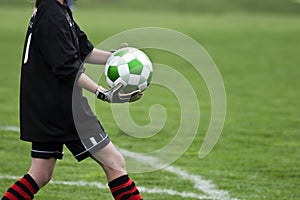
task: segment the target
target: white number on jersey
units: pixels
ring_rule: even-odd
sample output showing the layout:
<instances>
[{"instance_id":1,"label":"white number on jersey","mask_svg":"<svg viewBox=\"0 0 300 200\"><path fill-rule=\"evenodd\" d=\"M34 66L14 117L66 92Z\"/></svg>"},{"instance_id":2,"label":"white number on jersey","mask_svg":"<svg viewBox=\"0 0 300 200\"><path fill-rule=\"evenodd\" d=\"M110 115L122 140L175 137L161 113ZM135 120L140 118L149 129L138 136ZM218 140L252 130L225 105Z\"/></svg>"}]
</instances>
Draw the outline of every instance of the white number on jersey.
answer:
<instances>
[{"instance_id":1,"label":"white number on jersey","mask_svg":"<svg viewBox=\"0 0 300 200\"><path fill-rule=\"evenodd\" d=\"M28 61L29 54L29 50L30 46L32 33L30 33L27 40L27 44L25 54L23 63L26 64Z\"/></svg>"}]
</instances>

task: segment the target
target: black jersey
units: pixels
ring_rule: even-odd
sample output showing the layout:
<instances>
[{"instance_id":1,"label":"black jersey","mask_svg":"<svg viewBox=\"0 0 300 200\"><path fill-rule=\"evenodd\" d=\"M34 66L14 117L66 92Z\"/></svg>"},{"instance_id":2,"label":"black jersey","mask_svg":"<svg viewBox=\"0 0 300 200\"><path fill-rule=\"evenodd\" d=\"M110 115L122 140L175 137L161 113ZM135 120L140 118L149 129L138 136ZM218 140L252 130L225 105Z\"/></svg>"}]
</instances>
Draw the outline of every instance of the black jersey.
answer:
<instances>
[{"instance_id":1,"label":"black jersey","mask_svg":"<svg viewBox=\"0 0 300 200\"><path fill-rule=\"evenodd\" d=\"M75 83L79 73L83 72L83 61L92 50L93 46L88 40L86 35L74 21L70 9L66 6L62 5L56 0L46 0L39 5L36 13L31 19L28 29L25 41L21 73L20 98L20 115L21 139L33 142L59 142L70 141L78 139L78 129L74 122L74 114L72 110L72 105L77 108L76 115L78 120L81 120L83 125L88 128L84 132L90 132L101 131L97 118L92 112L86 100L82 95L81 89Z\"/></svg>"}]
</instances>

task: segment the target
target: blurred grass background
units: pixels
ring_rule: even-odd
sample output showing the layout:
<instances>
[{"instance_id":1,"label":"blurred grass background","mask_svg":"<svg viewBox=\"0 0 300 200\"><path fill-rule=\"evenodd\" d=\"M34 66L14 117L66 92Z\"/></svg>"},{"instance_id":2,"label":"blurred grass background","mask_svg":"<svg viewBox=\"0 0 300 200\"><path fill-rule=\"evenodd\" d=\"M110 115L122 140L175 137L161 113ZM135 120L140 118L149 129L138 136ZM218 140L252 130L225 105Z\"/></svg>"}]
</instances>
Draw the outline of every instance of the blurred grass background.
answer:
<instances>
[{"instance_id":1,"label":"blurred grass background","mask_svg":"<svg viewBox=\"0 0 300 200\"><path fill-rule=\"evenodd\" d=\"M184 74L195 87L201 109L201 125L196 139L188 150L174 165L213 181L221 189L228 191L233 198L258 200L262 199L299 200L300 196L299 184L300 178L300 102L300 55L300 5L296 1L280 0L164 0L157 1L135 0L79 0L77 9L74 14L77 21L95 45L118 32L137 27L152 26L171 28L188 35L203 45L216 63L222 75L226 89L228 106L226 122L221 137L213 151L204 159L198 160L198 151L209 121L209 96L201 79L195 78L189 64L171 55L162 55L154 54L153 61L170 65ZM24 38L33 4L23 0L0 0L0 57L0 125L11 125L18 126L18 105L20 64ZM169 141L178 122L176 118L179 109L170 109L168 125L163 132L148 140L143 141L128 137L117 128L108 112L101 112L100 117L112 140L121 147L138 152L162 146ZM0 130L0 155L3 162L0 162L0 174L21 175L26 171L30 163L29 154L30 144L18 141L18 133ZM88 159L78 165L67 150L64 160L59 162L54 176L54 180L76 181L80 180L105 182L105 177L96 164ZM164 171L157 171L149 173L132 175L139 185L151 188L157 186L182 191L196 192L192 184ZM82 199L93 199L97 196L107 199L111 199L108 191L98 191L88 187L84 188L49 185L39 193L36 199L73 199L78 196ZM155 86L150 87L142 101L135 104L139 109L154 102L173 107L172 95ZM133 117L143 124L148 121L147 110ZM0 194L4 191L14 180L0 180ZM160 194L160 199L171 200L180 198ZM158 199L154 195L144 194L145 199ZM108 109L108 105L100 103L101 111ZM157 93L166 98L158 98Z\"/></svg>"},{"instance_id":2,"label":"blurred grass background","mask_svg":"<svg viewBox=\"0 0 300 200\"><path fill-rule=\"evenodd\" d=\"M151 11L167 11L190 12L196 12L200 13L207 12L219 13L234 12L252 12L275 13L296 14L300 14L300 0L154 0L150 1L146 0L78 0L77 4L81 6L97 7L98 8L106 9L110 8L128 10ZM19 6L31 6L31 2L35 0L1 0L0 5Z\"/></svg>"}]
</instances>

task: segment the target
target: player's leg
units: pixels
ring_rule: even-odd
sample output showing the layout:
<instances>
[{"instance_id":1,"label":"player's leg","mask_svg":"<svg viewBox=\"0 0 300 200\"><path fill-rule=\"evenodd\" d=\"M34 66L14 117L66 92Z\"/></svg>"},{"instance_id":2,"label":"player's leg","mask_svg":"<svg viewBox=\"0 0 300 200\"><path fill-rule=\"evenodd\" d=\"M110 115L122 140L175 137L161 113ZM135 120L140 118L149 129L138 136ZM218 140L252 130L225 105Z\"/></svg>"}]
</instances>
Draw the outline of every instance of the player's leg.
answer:
<instances>
[{"instance_id":1,"label":"player's leg","mask_svg":"<svg viewBox=\"0 0 300 200\"><path fill-rule=\"evenodd\" d=\"M100 164L104 170L106 174L110 189L115 200L141 200L142 198L137 187L133 181L129 177L127 173L125 165L125 161L123 157L120 152L116 149L112 143L110 142L107 146L100 150L92 154L92 158Z\"/></svg>"},{"instance_id":2,"label":"player's leg","mask_svg":"<svg viewBox=\"0 0 300 200\"><path fill-rule=\"evenodd\" d=\"M32 158L32 163L28 173L35 181L39 187L40 188L41 188L47 184L51 179L52 178L56 162L57 159L52 157L48 159Z\"/></svg>"},{"instance_id":3,"label":"player's leg","mask_svg":"<svg viewBox=\"0 0 300 200\"><path fill-rule=\"evenodd\" d=\"M31 154L32 158L32 163L30 168L28 172L36 182L40 188L47 184L51 179L53 174L57 158L58 159L62 159L63 155L63 143L33 143L32 146Z\"/></svg>"},{"instance_id":4,"label":"player's leg","mask_svg":"<svg viewBox=\"0 0 300 200\"><path fill-rule=\"evenodd\" d=\"M106 173L110 188L115 200L142 200L141 196L136 186L132 180L128 176L125 167L125 163L124 159L111 142L108 136L94 114L89 106L86 98L80 98L80 101L73 101L73 115L76 122L76 128L79 138L78 142L73 141L69 143L66 143L66 145L73 154L78 161L82 160L88 157L91 157L99 163L102 167Z\"/></svg>"},{"instance_id":5,"label":"player's leg","mask_svg":"<svg viewBox=\"0 0 300 200\"><path fill-rule=\"evenodd\" d=\"M58 147L54 145L56 144L50 145L43 145L34 143L32 146L32 161L31 166L27 174L21 178L9 188L2 198L2 200L17 200L22 199L31 200L38 191L41 188L49 182L52 176L55 166L57 158L61 158L62 154L62 146L55 150L53 150L53 147Z\"/></svg>"},{"instance_id":6,"label":"player's leg","mask_svg":"<svg viewBox=\"0 0 300 200\"><path fill-rule=\"evenodd\" d=\"M28 174L27 174L25 175L12 185L9 188L4 194L2 198L2 200L18 200L23 199L30 200L34 198L34 194L38 193L39 187L33 178Z\"/></svg>"},{"instance_id":7,"label":"player's leg","mask_svg":"<svg viewBox=\"0 0 300 200\"><path fill-rule=\"evenodd\" d=\"M127 174L125 163L125 161L123 157L120 153L114 146L111 142L109 144L102 149L94 153L93 153L91 157L102 167L105 172L107 177L107 181L109 182L119 177Z\"/></svg>"},{"instance_id":8,"label":"player's leg","mask_svg":"<svg viewBox=\"0 0 300 200\"><path fill-rule=\"evenodd\" d=\"M78 161L81 161L88 157L92 157L102 167L105 172L107 176L108 183L115 200L141 200L142 198L134 182L128 177L127 172L125 168L125 162L123 157L110 141L104 131L100 133L100 136L95 135L91 138L86 140L82 140L74 141L66 143L66 145Z\"/></svg>"},{"instance_id":9,"label":"player's leg","mask_svg":"<svg viewBox=\"0 0 300 200\"><path fill-rule=\"evenodd\" d=\"M29 172L20 179L7 190L2 199L3 200L13 200L24 199L28 200L33 199L34 196L38 191L41 188L49 182L52 176L56 161L56 159L55 158L43 159L36 158L32 158L32 161L31 166Z\"/></svg>"}]
</instances>

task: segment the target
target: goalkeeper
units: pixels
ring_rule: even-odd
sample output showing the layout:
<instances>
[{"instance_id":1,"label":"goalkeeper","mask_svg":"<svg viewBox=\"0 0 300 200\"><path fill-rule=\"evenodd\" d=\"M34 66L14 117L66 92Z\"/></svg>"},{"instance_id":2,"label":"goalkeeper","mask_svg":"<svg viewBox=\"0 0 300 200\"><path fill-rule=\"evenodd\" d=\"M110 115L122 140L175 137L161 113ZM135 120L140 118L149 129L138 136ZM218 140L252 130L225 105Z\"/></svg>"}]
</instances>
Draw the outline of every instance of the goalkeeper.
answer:
<instances>
[{"instance_id":1,"label":"goalkeeper","mask_svg":"<svg viewBox=\"0 0 300 200\"><path fill-rule=\"evenodd\" d=\"M57 159L62 159L64 145L69 149L77 160L81 161L89 157L95 160L104 169L114 200L138 200L142 198L134 182L129 178L125 168L125 163L124 159L114 146L98 120L89 107L86 98L82 96L82 88L96 94L99 99L112 103L120 103L136 101L142 96L141 91L135 91L129 94L120 94L123 85L118 85L108 91L99 86L83 73L83 61L94 64L104 64L112 53L95 49L88 39L86 35L73 20L70 1L60 0L35 0L35 10L30 21L26 36L21 73L20 102L20 125L21 139L32 143L31 155L32 161L28 173L9 188L1 200L33 199L35 194L51 180Z\"/></svg>"}]
</instances>

